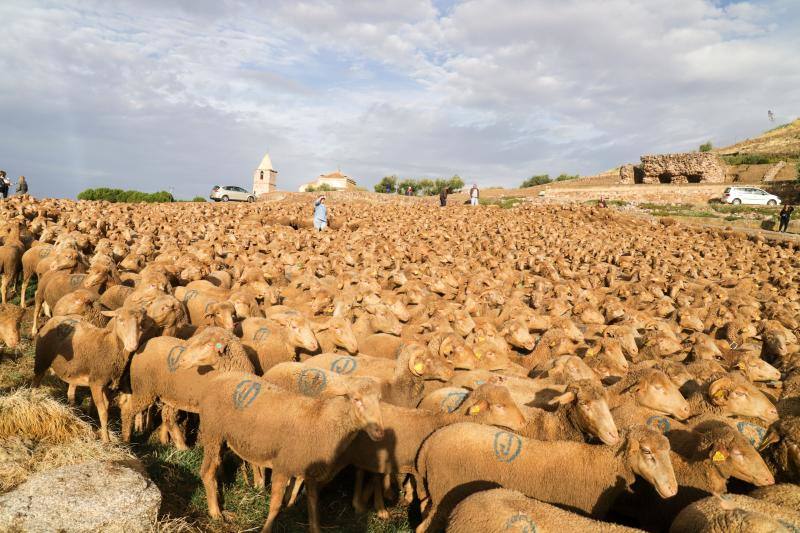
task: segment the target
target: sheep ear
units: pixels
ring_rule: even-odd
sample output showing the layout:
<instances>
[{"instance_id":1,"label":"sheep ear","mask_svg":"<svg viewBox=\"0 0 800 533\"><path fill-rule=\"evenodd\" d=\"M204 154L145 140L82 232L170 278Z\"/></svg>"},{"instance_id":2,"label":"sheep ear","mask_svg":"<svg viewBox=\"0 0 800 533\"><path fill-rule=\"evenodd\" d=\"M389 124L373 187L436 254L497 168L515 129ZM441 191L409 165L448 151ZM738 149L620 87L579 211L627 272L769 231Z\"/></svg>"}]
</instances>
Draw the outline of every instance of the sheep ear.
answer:
<instances>
[{"instance_id":1,"label":"sheep ear","mask_svg":"<svg viewBox=\"0 0 800 533\"><path fill-rule=\"evenodd\" d=\"M467 408L466 412L467 416L475 416L482 412L486 410L490 406L486 400L478 400Z\"/></svg>"},{"instance_id":2,"label":"sheep ear","mask_svg":"<svg viewBox=\"0 0 800 533\"><path fill-rule=\"evenodd\" d=\"M548 405L554 406L557 405L566 405L575 401L576 397L575 393L572 391L568 391L561 395L554 398L548 402Z\"/></svg>"},{"instance_id":3,"label":"sheep ear","mask_svg":"<svg viewBox=\"0 0 800 533\"><path fill-rule=\"evenodd\" d=\"M770 426L761 443L757 451L762 451L768 447L779 442L781 438L775 424Z\"/></svg>"},{"instance_id":4,"label":"sheep ear","mask_svg":"<svg viewBox=\"0 0 800 533\"><path fill-rule=\"evenodd\" d=\"M714 405L721 406L726 404L731 390L733 386L732 382L728 377L723 377L713 382L709 387L709 394L710 400Z\"/></svg>"},{"instance_id":5,"label":"sheep ear","mask_svg":"<svg viewBox=\"0 0 800 533\"><path fill-rule=\"evenodd\" d=\"M106 317L111 318L115 317L117 314L117 310L114 310L110 311L101 311L101 314Z\"/></svg>"},{"instance_id":6,"label":"sheep ear","mask_svg":"<svg viewBox=\"0 0 800 533\"><path fill-rule=\"evenodd\" d=\"M412 374L417 377L421 377L425 371L425 366L424 362L420 360L417 356L413 356L409 358L409 369Z\"/></svg>"},{"instance_id":7,"label":"sheep ear","mask_svg":"<svg viewBox=\"0 0 800 533\"><path fill-rule=\"evenodd\" d=\"M330 320L325 320L327 321L319 322L313 325L313 328L315 332L319 332L323 331L328 330L331 326L332 325Z\"/></svg>"}]
</instances>

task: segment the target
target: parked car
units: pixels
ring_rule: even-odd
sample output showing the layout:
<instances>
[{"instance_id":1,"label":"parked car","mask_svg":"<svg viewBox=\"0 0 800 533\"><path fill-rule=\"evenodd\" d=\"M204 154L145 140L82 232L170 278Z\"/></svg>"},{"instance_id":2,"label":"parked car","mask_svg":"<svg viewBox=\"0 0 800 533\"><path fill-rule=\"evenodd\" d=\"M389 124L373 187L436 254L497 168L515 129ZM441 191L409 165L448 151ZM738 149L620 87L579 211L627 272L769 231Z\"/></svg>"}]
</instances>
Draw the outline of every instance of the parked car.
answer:
<instances>
[{"instance_id":1,"label":"parked car","mask_svg":"<svg viewBox=\"0 0 800 533\"><path fill-rule=\"evenodd\" d=\"M769 193L757 187L729 187L725 189L722 199L724 203L734 204L773 205L777 205L781 204L781 199L777 196Z\"/></svg>"},{"instance_id":2,"label":"parked car","mask_svg":"<svg viewBox=\"0 0 800 533\"><path fill-rule=\"evenodd\" d=\"M220 201L224 202L233 201L238 201L255 202L255 195L243 188L236 186L214 186L209 197L216 202Z\"/></svg>"}]
</instances>

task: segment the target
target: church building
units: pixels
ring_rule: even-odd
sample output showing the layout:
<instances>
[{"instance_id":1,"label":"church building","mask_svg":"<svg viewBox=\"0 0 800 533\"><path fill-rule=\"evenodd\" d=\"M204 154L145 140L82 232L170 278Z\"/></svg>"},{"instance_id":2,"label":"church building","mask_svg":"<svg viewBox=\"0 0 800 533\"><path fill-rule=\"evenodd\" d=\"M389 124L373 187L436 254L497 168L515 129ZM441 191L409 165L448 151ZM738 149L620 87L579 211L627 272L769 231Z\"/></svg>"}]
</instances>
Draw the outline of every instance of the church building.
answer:
<instances>
[{"instance_id":1,"label":"church building","mask_svg":"<svg viewBox=\"0 0 800 533\"><path fill-rule=\"evenodd\" d=\"M273 169L273 168L270 156L267 152L264 156L259 165L255 170L253 176L253 192L256 197L262 194L268 193L276 190L276 181L277 171Z\"/></svg>"}]
</instances>

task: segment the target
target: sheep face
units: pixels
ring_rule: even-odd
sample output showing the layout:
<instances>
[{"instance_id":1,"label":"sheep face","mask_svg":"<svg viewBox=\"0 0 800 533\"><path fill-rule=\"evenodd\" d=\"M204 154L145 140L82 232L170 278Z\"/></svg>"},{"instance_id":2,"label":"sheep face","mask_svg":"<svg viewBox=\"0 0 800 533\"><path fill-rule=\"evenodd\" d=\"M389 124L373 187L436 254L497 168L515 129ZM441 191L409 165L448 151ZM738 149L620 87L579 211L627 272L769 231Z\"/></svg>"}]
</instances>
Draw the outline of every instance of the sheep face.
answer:
<instances>
[{"instance_id":1,"label":"sheep face","mask_svg":"<svg viewBox=\"0 0 800 533\"><path fill-rule=\"evenodd\" d=\"M121 308L115 311L106 311L102 312L103 315L114 319L114 330L116 335L122 343L123 347L126 352L134 352L138 347L142 334L142 323L145 317L145 312L142 308L136 307L134 308Z\"/></svg>"},{"instance_id":2,"label":"sheep face","mask_svg":"<svg viewBox=\"0 0 800 533\"><path fill-rule=\"evenodd\" d=\"M454 369L469 370L475 369L477 361L475 352L459 338L453 335L449 335L442 339L439 345L439 354L444 357L453 364Z\"/></svg>"},{"instance_id":3,"label":"sheep face","mask_svg":"<svg viewBox=\"0 0 800 533\"><path fill-rule=\"evenodd\" d=\"M370 439L374 441L379 441L383 439L384 435L384 428L380 406L380 388L375 380L368 378L356 378L348 385L346 394L352 406L354 414L359 422L360 427L365 430Z\"/></svg>"},{"instance_id":4,"label":"sheep face","mask_svg":"<svg viewBox=\"0 0 800 533\"><path fill-rule=\"evenodd\" d=\"M68 248L58 254L55 258L50 267L51 271L70 269L77 265L79 260L79 252L74 249Z\"/></svg>"},{"instance_id":5,"label":"sheep face","mask_svg":"<svg viewBox=\"0 0 800 533\"><path fill-rule=\"evenodd\" d=\"M180 271L179 278L182 282L187 283L200 280L206 275L206 268L201 265L197 264L192 264Z\"/></svg>"},{"instance_id":6,"label":"sheep face","mask_svg":"<svg viewBox=\"0 0 800 533\"><path fill-rule=\"evenodd\" d=\"M774 477L760 455L744 437L733 429L726 426L715 429L712 433L714 439L709 448L708 455L715 467L724 475L742 480L758 486L767 486L775 483Z\"/></svg>"},{"instance_id":7,"label":"sheep face","mask_svg":"<svg viewBox=\"0 0 800 533\"><path fill-rule=\"evenodd\" d=\"M475 322L467 311L460 309L458 309L453 312L451 319L452 326L455 332L463 338L469 335L475 329Z\"/></svg>"},{"instance_id":8,"label":"sheep face","mask_svg":"<svg viewBox=\"0 0 800 533\"><path fill-rule=\"evenodd\" d=\"M110 276L110 272L104 265L98 264L92 266L87 273L82 284L86 287L98 287L107 282Z\"/></svg>"},{"instance_id":9,"label":"sheep face","mask_svg":"<svg viewBox=\"0 0 800 533\"><path fill-rule=\"evenodd\" d=\"M740 359L736 366L750 381L777 381L781 379L781 374L779 370L759 357L751 354Z\"/></svg>"},{"instance_id":10,"label":"sheep face","mask_svg":"<svg viewBox=\"0 0 800 533\"><path fill-rule=\"evenodd\" d=\"M506 341L514 347L530 351L533 350L536 345L536 341L530 333L526 324L521 321L515 321L504 327L503 335Z\"/></svg>"},{"instance_id":11,"label":"sheep face","mask_svg":"<svg viewBox=\"0 0 800 533\"><path fill-rule=\"evenodd\" d=\"M499 346L497 342L493 341L491 338L475 345L473 349L474 356L477 361L478 368L490 370L500 370L508 368L510 362L505 347Z\"/></svg>"},{"instance_id":12,"label":"sheep face","mask_svg":"<svg viewBox=\"0 0 800 533\"><path fill-rule=\"evenodd\" d=\"M374 308L369 320L374 332L385 333L395 335L400 335L402 331L402 325L396 316L385 306L379 306L381 307Z\"/></svg>"},{"instance_id":13,"label":"sheep face","mask_svg":"<svg viewBox=\"0 0 800 533\"><path fill-rule=\"evenodd\" d=\"M186 317L181 304L177 299L170 295L162 295L153 300L147 307L147 316L159 327L164 328L176 326L186 322Z\"/></svg>"},{"instance_id":14,"label":"sheep face","mask_svg":"<svg viewBox=\"0 0 800 533\"><path fill-rule=\"evenodd\" d=\"M763 449L773 445L778 447L772 454L776 459L780 469L786 474L789 479L796 481L800 480L800 417L785 416L770 427L761 445Z\"/></svg>"},{"instance_id":15,"label":"sheep face","mask_svg":"<svg viewBox=\"0 0 800 533\"><path fill-rule=\"evenodd\" d=\"M216 326L231 330L234 328L234 317L235 311L233 303L227 302L218 302L208 305L205 312L205 319L211 321Z\"/></svg>"},{"instance_id":16,"label":"sheep face","mask_svg":"<svg viewBox=\"0 0 800 533\"><path fill-rule=\"evenodd\" d=\"M592 380L584 379L570 383L565 393L557 397L550 402L551 405L572 405L574 415L578 424L586 433L596 436L604 443L608 445L618 444L619 434L608 405L606 392L601 385Z\"/></svg>"},{"instance_id":17,"label":"sheep face","mask_svg":"<svg viewBox=\"0 0 800 533\"><path fill-rule=\"evenodd\" d=\"M397 358L408 357L408 366L411 373L416 377L428 380L434 380L447 381L454 375L453 365L441 356L433 354L423 346L416 343L412 343L403 347Z\"/></svg>"},{"instance_id":18,"label":"sheep face","mask_svg":"<svg viewBox=\"0 0 800 533\"><path fill-rule=\"evenodd\" d=\"M358 342L350 323L345 319L339 317L335 317L316 327L318 332L328 330L333 336L333 341L335 345L342 348L352 355L358 353Z\"/></svg>"},{"instance_id":19,"label":"sheep face","mask_svg":"<svg viewBox=\"0 0 800 533\"><path fill-rule=\"evenodd\" d=\"M203 333L192 338L186 345L186 349L179 360L178 367L183 369L196 368L204 366L209 366L213 368L217 368L221 357L225 352L230 339L219 328L207 328Z\"/></svg>"},{"instance_id":20,"label":"sheep face","mask_svg":"<svg viewBox=\"0 0 800 533\"><path fill-rule=\"evenodd\" d=\"M669 454L670 450L669 440L661 434L653 430L639 426L630 429L627 438L625 454L630 468L637 474L653 485L662 498L669 498L677 494L678 486Z\"/></svg>"},{"instance_id":21,"label":"sheep face","mask_svg":"<svg viewBox=\"0 0 800 533\"><path fill-rule=\"evenodd\" d=\"M401 300L397 299L388 306L392 313L396 316L399 321L403 322L407 322L411 318L411 314L405 305Z\"/></svg>"},{"instance_id":22,"label":"sheep face","mask_svg":"<svg viewBox=\"0 0 800 533\"><path fill-rule=\"evenodd\" d=\"M0 340L8 347L13 349L17 347L20 341L20 323L25 310L18 307L9 305L0 306Z\"/></svg>"},{"instance_id":23,"label":"sheep face","mask_svg":"<svg viewBox=\"0 0 800 533\"><path fill-rule=\"evenodd\" d=\"M233 304L236 317L239 318L247 318L252 316L256 316L255 313L257 306L253 300L252 302L249 298L242 294L237 294L228 300Z\"/></svg>"},{"instance_id":24,"label":"sheep face","mask_svg":"<svg viewBox=\"0 0 800 533\"><path fill-rule=\"evenodd\" d=\"M527 422L524 415L506 387L487 383L479 386L467 399L461 407L468 416L474 417L475 422L506 427L514 431L518 431L524 428Z\"/></svg>"},{"instance_id":25,"label":"sheep face","mask_svg":"<svg viewBox=\"0 0 800 533\"><path fill-rule=\"evenodd\" d=\"M138 254L128 254L119 264L119 268L124 271L131 272L139 272L145 265L145 258Z\"/></svg>"},{"instance_id":26,"label":"sheep face","mask_svg":"<svg viewBox=\"0 0 800 533\"><path fill-rule=\"evenodd\" d=\"M776 408L764 394L740 375L731 374L714 381L708 388L709 402L721 408L727 413L732 415L758 418L768 423L772 423L778 419L778 413Z\"/></svg>"},{"instance_id":27,"label":"sheep face","mask_svg":"<svg viewBox=\"0 0 800 533\"><path fill-rule=\"evenodd\" d=\"M634 388L634 394L637 401L642 406L671 415L680 420L684 420L690 416L690 406L681 394L678 388L667 375L660 371L654 370L643 375L638 383Z\"/></svg>"},{"instance_id":28,"label":"sheep face","mask_svg":"<svg viewBox=\"0 0 800 533\"><path fill-rule=\"evenodd\" d=\"M289 342L293 346L299 347L312 352L318 349L319 345L315 335L311 326L306 319L299 315L287 315L284 321Z\"/></svg>"}]
</instances>

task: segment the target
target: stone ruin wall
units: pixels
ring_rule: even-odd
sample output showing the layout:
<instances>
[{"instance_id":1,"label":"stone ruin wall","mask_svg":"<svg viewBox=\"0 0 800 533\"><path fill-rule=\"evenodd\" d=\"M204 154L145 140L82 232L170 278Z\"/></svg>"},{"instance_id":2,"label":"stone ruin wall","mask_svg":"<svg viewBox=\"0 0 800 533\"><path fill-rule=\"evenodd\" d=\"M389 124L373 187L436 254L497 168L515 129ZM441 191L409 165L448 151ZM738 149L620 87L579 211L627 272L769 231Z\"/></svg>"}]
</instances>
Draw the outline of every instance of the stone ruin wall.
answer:
<instances>
[{"instance_id":1,"label":"stone ruin wall","mask_svg":"<svg viewBox=\"0 0 800 533\"><path fill-rule=\"evenodd\" d=\"M620 169L620 183L627 184L641 183L648 184L668 183L672 184L695 183L725 183L725 167L719 158L713 153L678 153L680 154L650 155L641 156L641 165L623 165Z\"/></svg>"}]
</instances>

